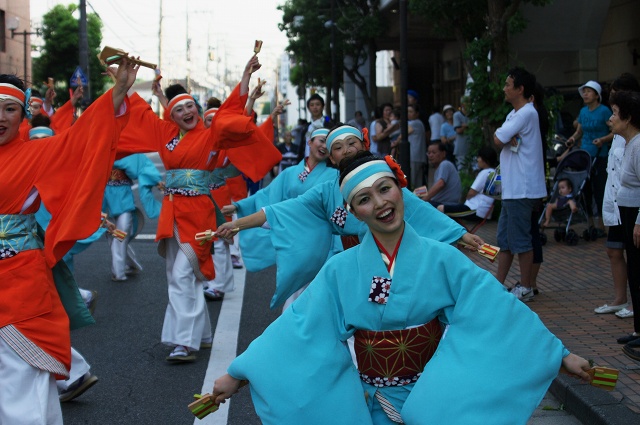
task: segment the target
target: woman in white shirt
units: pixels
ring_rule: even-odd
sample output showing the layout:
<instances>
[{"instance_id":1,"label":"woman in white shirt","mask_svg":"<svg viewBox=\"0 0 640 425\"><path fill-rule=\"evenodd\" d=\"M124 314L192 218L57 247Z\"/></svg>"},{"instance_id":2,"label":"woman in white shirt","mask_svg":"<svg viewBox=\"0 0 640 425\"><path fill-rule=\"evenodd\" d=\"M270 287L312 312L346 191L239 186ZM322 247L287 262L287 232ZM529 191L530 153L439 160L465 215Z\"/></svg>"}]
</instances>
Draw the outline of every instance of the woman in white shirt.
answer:
<instances>
[{"instance_id":1,"label":"woman in white shirt","mask_svg":"<svg viewBox=\"0 0 640 425\"><path fill-rule=\"evenodd\" d=\"M475 216L466 216L471 219L480 220L484 219L493 205L494 199L482 193L489 174L493 171L498 164L497 153L492 147L486 147L481 148L477 155L477 162L479 173L470 188L466 196L466 200L463 204L447 205L440 205L436 208L442 212L452 215L456 215L456 213L462 213L475 210Z\"/></svg>"}]
</instances>

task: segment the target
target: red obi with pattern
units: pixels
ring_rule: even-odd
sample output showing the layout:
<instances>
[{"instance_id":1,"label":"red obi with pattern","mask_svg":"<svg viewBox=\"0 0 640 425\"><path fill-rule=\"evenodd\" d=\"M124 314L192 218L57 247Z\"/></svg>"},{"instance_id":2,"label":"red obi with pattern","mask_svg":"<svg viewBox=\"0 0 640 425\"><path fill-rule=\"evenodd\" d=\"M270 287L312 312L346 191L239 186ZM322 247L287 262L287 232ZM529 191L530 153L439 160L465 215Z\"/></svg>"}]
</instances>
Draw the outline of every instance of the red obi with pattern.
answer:
<instances>
[{"instance_id":1,"label":"red obi with pattern","mask_svg":"<svg viewBox=\"0 0 640 425\"><path fill-rule=\"evenodd\" d=\"M111 186L132 185L133 182L123 170L113 168L109 180L107 184Z\"/></svg>"},{"instance_id":2,"label":"red obi with pattern","mask_svg":"<svg viewBox=\"0 0 640 425\"><path fill-rule=\"evenodd\" d=\"M341 241L343 246L343 250L346 250L353 247L358 245L360 243L357 235L345 235L341 236Z\"/></svg>"},{"instance_id":3,"label":"red obi with pattern","mask_svg":"<svg viewBox=\"0 0 640 425\"><path fill-rule=\"evenodd\" d=\"M440 321L436 318L428 323L417 327L402 330L380 331L357 330L355 334L355 351L361 379L365 382L378 387L391 386L402 386L417 381L427 363L435 352L443 333Z\"/></svg>"}]
</instances>

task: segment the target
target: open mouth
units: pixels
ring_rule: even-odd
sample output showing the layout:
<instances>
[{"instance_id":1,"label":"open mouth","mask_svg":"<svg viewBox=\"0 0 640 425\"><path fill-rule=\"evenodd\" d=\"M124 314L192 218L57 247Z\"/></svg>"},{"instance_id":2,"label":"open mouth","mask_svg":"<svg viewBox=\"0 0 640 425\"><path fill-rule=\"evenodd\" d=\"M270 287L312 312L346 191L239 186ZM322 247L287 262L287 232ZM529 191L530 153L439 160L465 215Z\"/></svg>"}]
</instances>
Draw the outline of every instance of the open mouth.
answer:
<instances>
[{"instance_id":1,"label":"open mouth","mask_svg":"<svg viewBox=\"0 0 640 425\"><path fill-rule=\"evenodd\" d=\"M377 215L376 219L384 223L388 223L392 221L395 217L395 209L391 208L390 208L383 211L379 214Z\"/></svg>"},{"instance_id":2,"label":"open mouth","mask_svg":"<svg viewBox=\"0 0 640 425\"><path fill-rule=\"evenodd\" d=\"M327 155L327 153L328 153L326 149L324 149L320 148L319 150L318 148L318 153L323 156Z\"/></svg>"}]
</instances>

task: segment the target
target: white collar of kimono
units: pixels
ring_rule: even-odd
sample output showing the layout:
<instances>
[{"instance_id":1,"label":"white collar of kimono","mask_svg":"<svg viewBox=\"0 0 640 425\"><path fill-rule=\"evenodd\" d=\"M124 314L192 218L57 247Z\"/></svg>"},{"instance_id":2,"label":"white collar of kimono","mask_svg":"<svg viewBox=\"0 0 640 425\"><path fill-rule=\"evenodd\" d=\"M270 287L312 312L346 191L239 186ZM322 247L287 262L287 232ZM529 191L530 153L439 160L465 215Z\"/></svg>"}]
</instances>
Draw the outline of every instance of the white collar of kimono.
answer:
<instances>
[{"instance_id":1,"label":"white collar of kimono","mask_svg":"<svg viewBox=\"0 0 640 425\"><path fill-rule=\"evenodd\" d=\"M346 175L340 186L341 193L347 204L350 205L353 198L359 191L365 188L370 187L379 179L383 177L388 177L395 178L395 176L388 165L385 160L374 160L365 163L357 167Z\"/></svg>"},{"instance_id":2,"label":"white collar of kimono","mask_svg":"<svg viewBox=\"0 0 640 425\"><path fill-rule=\"evenodd\" d=\"M14 101L19 104L23 107L25 106L25 102L26 96L24 92L17 87L11 84L5 83L0 83L0 101Z\"/></svg>"},{"instance_id":3,"label":"white collar of kimono","mask_svg":"<svg viewBox=\"0 0 640 425\"><path fill-rule=\"evenodd\" d=\"M326 141L326 147L330 152L331 144L335 141L345 140L344 139L350 136L354 136L362 141L363 139L362 133L356 128L348 125L343 125L331 131Z\"/></svg>"},{"instance_id":4,"label":"white collar of kimono","mask_svg":"<svg viewBox=\"0 0 640 425\"><path fill-rule=\"evenodd\" d=\"M203 117L205 118L210 115L215 115L219 108L212 108L208 109L204 112Z\"/></svg>"},{"instance_id":5,"label":"white collar of kimono","mask_svg":"<svg viewBox=\"0 0 640 425\"><path fill-rule=\"evenodd\" d=\"M186 104L190 101L195 103L195 99L190 95L186 93L182 94L180 94L176 96L169 102L168 107L169 111L172 112L175 107Z\"/></svg>"}]
</instances>

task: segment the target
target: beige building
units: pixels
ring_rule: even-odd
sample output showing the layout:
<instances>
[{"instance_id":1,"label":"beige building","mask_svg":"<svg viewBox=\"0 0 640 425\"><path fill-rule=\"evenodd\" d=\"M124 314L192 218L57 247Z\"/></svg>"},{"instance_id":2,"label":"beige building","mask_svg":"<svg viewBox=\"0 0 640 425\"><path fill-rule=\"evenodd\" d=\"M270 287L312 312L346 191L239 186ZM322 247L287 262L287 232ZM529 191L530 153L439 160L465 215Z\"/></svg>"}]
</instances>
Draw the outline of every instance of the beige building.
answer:
<instances>
[{"instance_id":1,"label":"beige building","mask_svg":"<svg viewBox=\"0 0 640 425\"><path fill-rule=\"evenodd\" d=\"M0 0L0 28L2 35L0 38L0 73L9 74L15 74L23 78L29 82L31 81L31 37L30 32L36 32L31 29L30 22L30 2L27 0ZM14 36L12 39L12 27L14 30Z\"/></svg>"}]
</instances>

